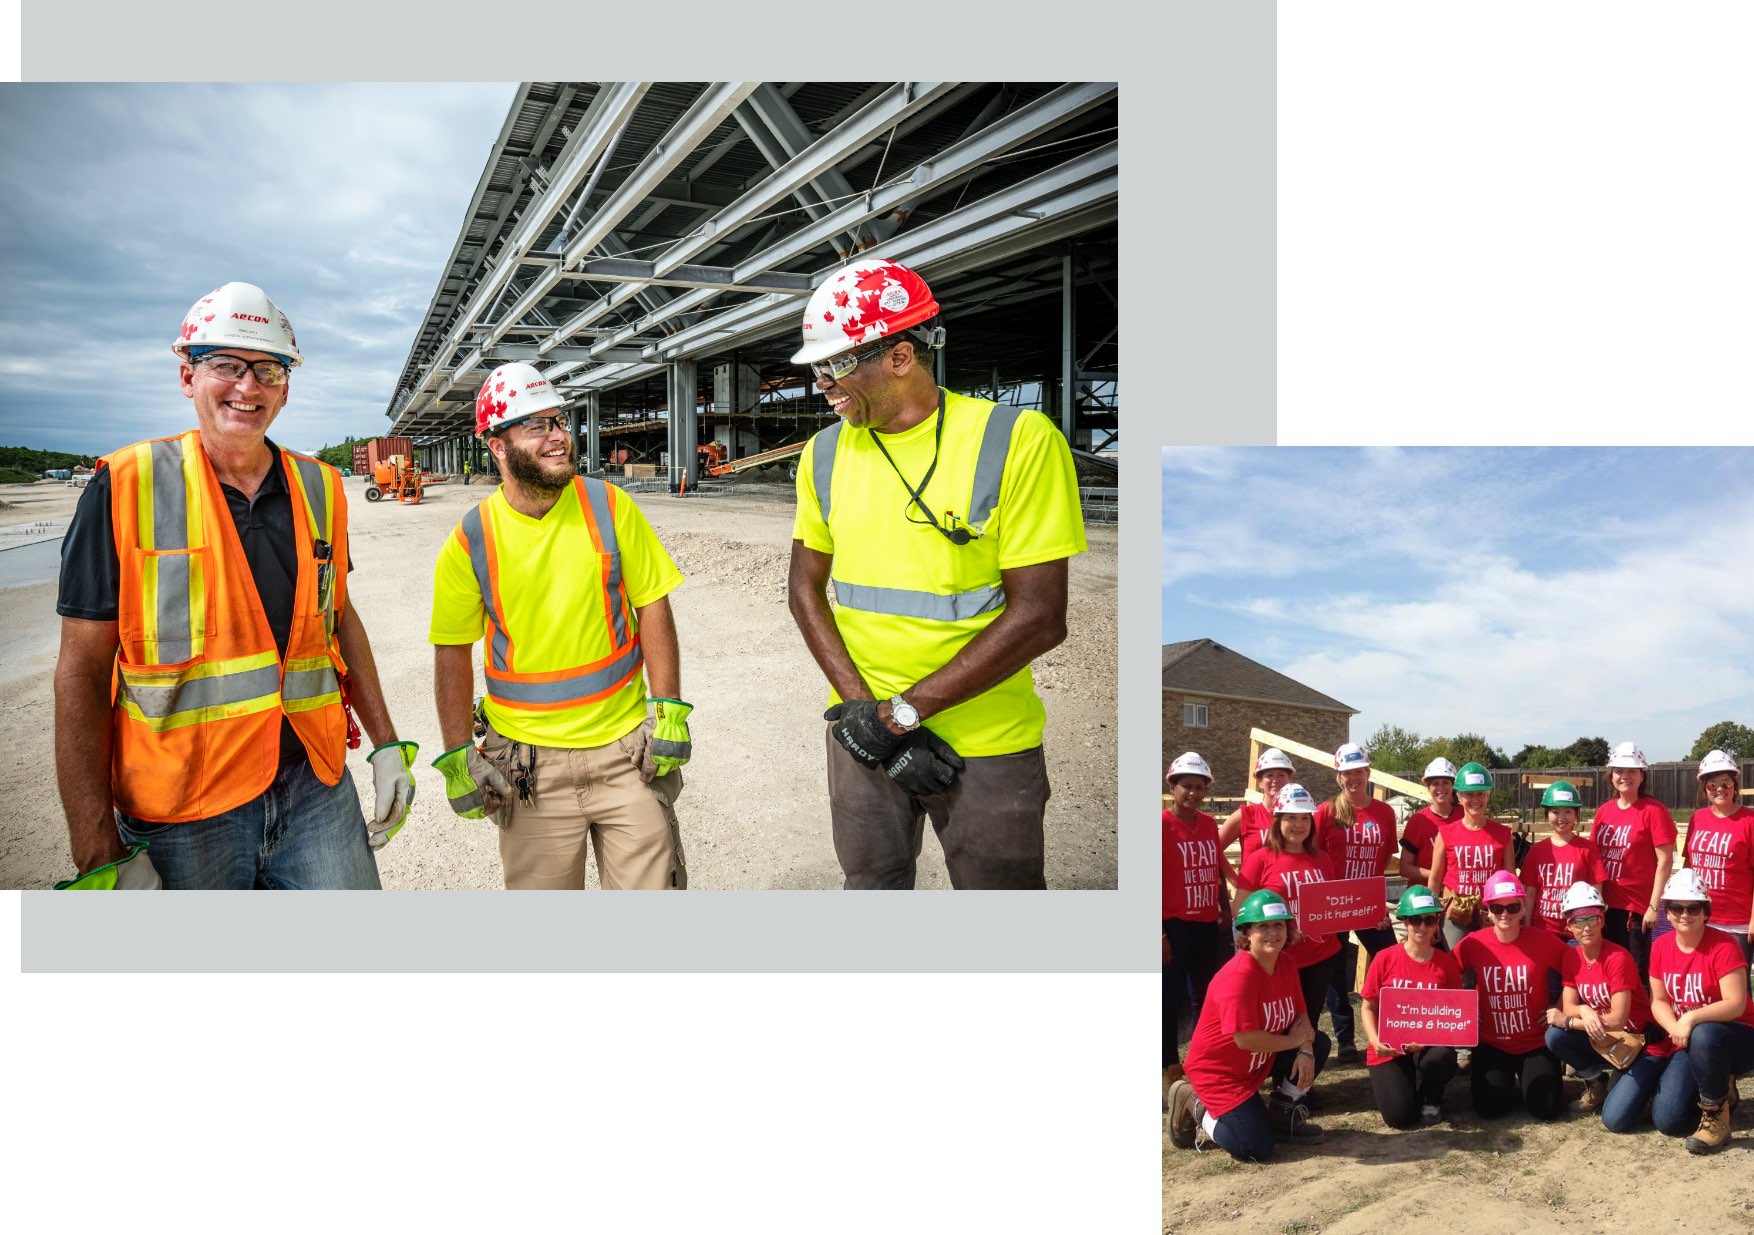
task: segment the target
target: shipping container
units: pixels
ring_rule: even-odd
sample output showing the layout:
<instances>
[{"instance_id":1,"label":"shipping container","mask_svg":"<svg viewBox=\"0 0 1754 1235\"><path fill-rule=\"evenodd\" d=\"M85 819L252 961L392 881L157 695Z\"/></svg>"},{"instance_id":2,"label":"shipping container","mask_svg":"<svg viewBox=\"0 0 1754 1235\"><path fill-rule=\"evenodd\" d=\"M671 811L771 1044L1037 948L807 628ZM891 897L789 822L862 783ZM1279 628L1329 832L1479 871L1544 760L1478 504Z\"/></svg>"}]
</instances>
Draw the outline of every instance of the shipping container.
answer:
<instances>
[{"instance_id":1,"label":"shipping container","mask_svg":"<svg viewBox=\"0 0 1754 1235\"><path fill-rule=\"evenodd\" d=\"M411 460L413 456L413 447L411 437L382 437L373 440L369 445L369 460L372 465L387 461L392 455L400 455Z\"/></svg>"},{"instance_id":2,"label":"shipping container","mask_svg":"<svg viewBox=\"0 0 1754 1235\"><path fill-rule=\"evenodd\" d=\"M365 441L358 441L353 444L353 455L352 472L356 475L369 475L371 471L371 462L369 452L369 443Z\"/></svg>"}]
</instances>

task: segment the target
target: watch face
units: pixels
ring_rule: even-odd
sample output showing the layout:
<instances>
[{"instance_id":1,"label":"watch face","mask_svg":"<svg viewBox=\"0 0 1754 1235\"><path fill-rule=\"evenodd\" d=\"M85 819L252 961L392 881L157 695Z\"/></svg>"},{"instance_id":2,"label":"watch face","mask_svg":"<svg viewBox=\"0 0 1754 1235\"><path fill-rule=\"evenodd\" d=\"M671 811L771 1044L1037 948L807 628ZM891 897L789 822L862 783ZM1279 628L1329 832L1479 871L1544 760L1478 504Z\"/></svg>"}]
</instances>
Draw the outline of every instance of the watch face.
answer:
<instances>
[{"instance_id":1,"label":"watch face","mask_svg":"<svg viewBox=\"0 0 1754 1235\"><path fill-rule=\"evenodd\" d=\"M910 704L897 698L892 703L892 715L896 723L906 728L912 728L918 725L919 721L917 710Z\"/></svg>"}]
</instances>

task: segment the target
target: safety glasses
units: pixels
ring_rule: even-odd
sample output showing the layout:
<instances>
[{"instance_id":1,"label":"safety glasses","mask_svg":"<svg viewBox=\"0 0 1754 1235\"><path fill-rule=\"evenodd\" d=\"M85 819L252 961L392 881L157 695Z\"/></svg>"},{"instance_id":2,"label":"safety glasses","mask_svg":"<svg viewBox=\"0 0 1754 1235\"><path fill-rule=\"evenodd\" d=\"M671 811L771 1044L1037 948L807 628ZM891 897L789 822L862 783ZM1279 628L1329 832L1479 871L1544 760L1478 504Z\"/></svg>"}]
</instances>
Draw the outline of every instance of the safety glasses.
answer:
<instances>
[{"instance_id":1,"label":"safety glasses","mask_svg":"<svg viewBox=\"0 0 1754 1235\"><path fill-rule=\"evenodd\" d=\"M278 386L288 381L289 373L287 366L273 360L248 362L236 357L220 355L207 355L192 363L197 367L203 367L224 382L236 382L242 380L246 371L253 373L257 382L265 386Z\"/></svg>"},{"instance_id":2,"label":"safety glasses","mask_svg":"<svg viewBox=\"0 0 1754 1235\"><path fill-rule=\"evenodd\" d=\"M1568 919L1566 925L1570 927L1589 929L1599 928L1602 924L1603 919L1601 915L1578 915Z\"/></svg>"},{"instance_id":3,"label":"safety glasses","mask_svg":"<svg viewBox=\"0 0 1754 1235\"><path fill-rule=\"evenodd\" d=\"M849 353L818 362L813 362L809 367L816 378L826 377L837 381L850 374L864 361L893 349L896 343L892 342L861 352Z\"/></svg>"},{"instance_id":4,"label":"safety glasses","mask_svg":"<svg viewBox=\"0 0 1754 1235\"><path fill-rule=\"evenodd\" d=\"M557 429L566 430L568 423L567 418L559 416L530 417L515 427L520 435L527 438L545 438Z\"/></svg>"},{"instance_id":5,"label":"safety glasses","mask_svg":"<svg viewBox=\"0 0 1754 1235\"><path fill-rule=\"evenodd\" d=\"M1667 912L1675 916L1686 916L1701 915L1705 912L1706 906L1700 903L1671 903L1667 905Z\"/></svg>"},{"instance_id":6,"label":"safety glasses","mask_svg":"<svg viewBox=\"0 0 1754 1235\"><path fill-rule=\"evenodd\" d=\"M1516 915L1522 911L1523 906L1520 901L1492 903L1485 907L1488 913L1495 916L1503 914Z\"/></svg>"}]
</instances>

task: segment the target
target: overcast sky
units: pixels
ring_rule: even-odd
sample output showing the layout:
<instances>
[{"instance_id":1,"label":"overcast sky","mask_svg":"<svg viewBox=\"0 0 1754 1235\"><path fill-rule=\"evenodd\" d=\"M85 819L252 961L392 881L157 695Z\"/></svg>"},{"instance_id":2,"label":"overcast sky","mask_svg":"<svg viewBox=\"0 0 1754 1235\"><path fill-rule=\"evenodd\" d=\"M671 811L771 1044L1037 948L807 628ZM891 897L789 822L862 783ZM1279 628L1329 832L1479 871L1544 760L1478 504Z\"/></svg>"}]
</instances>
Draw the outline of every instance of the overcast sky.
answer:
<instances>
[{"instance_id":1,"label":"overcast sky","mask_svg":"<svg viewBox=\"0 0 1754 1235\"><path fill-rule=\"evenodd\" d=\"M1430 736L1477 731L1510 756L1528 742L1562 747L1582 735L1637 740L1651 759L1683 759L1701 730L1722 719L1754 726L1754 449L1355 450L1278 448L1254 450L1167 450L1163 467L1163 641L1208 637L1355 707L1351 735L1361 741L1387 722Z\"/></svg>"},{"instance_id":2,"label":"overcast sky","mask_svg":"<svg viewBox=\"0 0 1754 1235\"><path fill-rule=\"evenodd\" d=\"M290 318L305 359L270 437L300 450L388 431L384 410L516 89L515 84L55 85L0 85L0 444L99 454L140 439L177 433L195 424L169 348L190 305L218 285L233 280L258 283Z\"/></svg>"}]
</instances>

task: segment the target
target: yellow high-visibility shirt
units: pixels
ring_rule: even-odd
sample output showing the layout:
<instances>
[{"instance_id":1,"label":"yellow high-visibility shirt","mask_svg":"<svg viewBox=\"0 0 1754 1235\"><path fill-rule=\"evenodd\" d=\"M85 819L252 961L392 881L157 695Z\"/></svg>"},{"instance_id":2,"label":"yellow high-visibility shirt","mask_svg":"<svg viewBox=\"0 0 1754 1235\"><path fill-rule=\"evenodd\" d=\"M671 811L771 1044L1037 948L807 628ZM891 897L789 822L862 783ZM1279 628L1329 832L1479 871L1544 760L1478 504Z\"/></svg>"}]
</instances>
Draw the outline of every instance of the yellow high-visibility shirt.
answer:
<instances>
[{"instance_id":1,"label":"yellow high-visibility shirt","mask_svg":"<svg viewBox=\"0 0 1754 1235\"><path fill-rule=\"evenodd\" d=\"M906 431L880 435L894 467L879 452L871 430L838 423L813 437L799 460L794 537L811 549L834 556L835 623L857 669L879 700L904 691L948 662L1004 609L1000 571L1062 559L1087 550L1075 470L1066 441L1047 417L943 391L945 416L937 466L921 497L946 528L967 523L982 534L958 547L932 528L910 500L909 485L920 485L932 463L937 415ZM1027 665L1001 684L928 718L925 725L965 757L1007 754L1040 746L1046 716ZM828 490L827 517L823 514L822 488Z\"/></svg>"},{"instance_id":2,"label":"yellow high-visibility shirt","mask_svg":"<svg viewBox=\"0 0 1754 1235\"><path fill-rule=\"evenodd\" d=\"M517 512L498 489L480 504L482 518L491 520L504 620L520 673L555 672L598 661L612 651L613 638L601 615L605 610L601 557L593 544L579 502L569 490L539 521ZM559 748L592 748L612 742L636 728L647 715L644 669L611 696L590 704L544 712L513 711L488 698L485 712L496 730L514 741ZM490 630L485 606L459 524L440 549L435 567L429 642L442 645L472 644ZM628 601L636 610L667 595L684 580L632 498L612 484L607 489Z\"/></svg>"}]
</instances>

